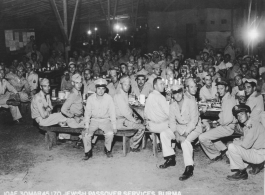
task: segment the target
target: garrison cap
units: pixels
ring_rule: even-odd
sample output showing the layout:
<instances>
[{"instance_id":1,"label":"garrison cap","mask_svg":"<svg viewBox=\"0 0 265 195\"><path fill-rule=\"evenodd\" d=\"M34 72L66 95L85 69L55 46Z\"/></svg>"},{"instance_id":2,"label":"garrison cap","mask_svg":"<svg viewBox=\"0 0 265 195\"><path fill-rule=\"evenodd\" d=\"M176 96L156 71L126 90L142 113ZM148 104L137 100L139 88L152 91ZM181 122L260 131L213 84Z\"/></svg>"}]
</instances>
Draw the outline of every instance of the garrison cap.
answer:
<instances>
[{"instance_id":1,"label":"garrison cap","mask_svg":"<svg viewBox=\"0 0 265 195\"><path fill-rule=\"evenodd\" d=\"M48 85L49 84L49 80L46 78L40 78L39 81L40 81L40 85Z\"/></svg>"},{"instance_id":2,"label":"garrison cap","mask_svg":"<svg viewBox=\"0 0 265 195\"><path fill-rule=\"evenodd\" d=\"M125 76L121 78L120 81L121 84L126 82L130 82L131 81L129 77L130 76Z\"/></svg>"},{"instance_id":3,"label":"garrison cap","mask_svg":"<svg viewBox=\"0 0 265 195\"><path fill-rule=\"evenodd\" d=\"M97 88L98 87L106 87L107 85L107 81L104 79L100 78L98 79L94 82Z\"/></svg>"},{"instance_id":4,"label":"garrison cap","mask_svg":"<svg viewBox=\"0 0 265 195\"><path fill-rule=\"evenodd\" d=\"M241 104L243 105L237 105L233 107L232 112L235 117L237 117L237 114L241 112L247 112L251 113L251 110L249 106L247 105Z\"/></svg>"},{"instance_id":5,"label":"garrison cap","mask_svg":"<svg viewBox=\"0 0 265 195\"><path fill-rule=\"evenodd\" d=\"M243 82L246 83L255 83L257 86L257 80L255 79L249 79L243 78Z\"/></svg>"},{"instance_id":6,"label":"garrison cap","mask_svg":"<svg viewBox=\"0 0 265 195\"><path fill-rule=\"evenodd\" d=\"M175 84L170 88L172 89L172 93L174 94L182 92L184 87L183 85Z\"/></svg>"},{"instance_id":7,"label":"garrison cap","mask_svg":"<svg viewBox=\"0 0 265 195\"><path fill-rule=\"evenodd\" d=\"M72 76L72 81L75 82L82 82L82 76L79 74L77 73Z\"/></svg>"}]
</instances>

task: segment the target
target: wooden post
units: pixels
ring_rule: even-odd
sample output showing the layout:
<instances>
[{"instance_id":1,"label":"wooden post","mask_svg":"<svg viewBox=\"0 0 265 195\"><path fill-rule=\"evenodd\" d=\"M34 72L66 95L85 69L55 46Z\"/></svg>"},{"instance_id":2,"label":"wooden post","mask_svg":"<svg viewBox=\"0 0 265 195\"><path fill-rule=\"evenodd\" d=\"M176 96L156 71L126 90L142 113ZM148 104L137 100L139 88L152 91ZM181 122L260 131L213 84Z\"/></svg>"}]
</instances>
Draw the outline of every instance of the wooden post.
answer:
<instances>
[{"instance_id":1,"label":"wooden post","mask_svg":"<svg viewBox=\"0 0 265 195\"><path fill-rule=\"evenodd\" d=\"M64 26L63 24L59 13L57 7L55 3L55 0L50 0L51 5L53 9L58 23L62 34L64 38L64 40L65 40L67 41L67 45L69 44L68 41L68 38L65 32Z\"/></svg>"},{"instance_id":2,"label":"wooden post","mask_svg":"<svg viewBox=\"0 0 265 195\"><path fill-rule=\"evenodd\" d=\"M138 11L139 5L139 0L137 0L136 10L135 19L134 28L136 28L137 24Z\"/></svg>"},{"instance_id":3,"label":"wooden post","mask_svg":"<svg viewBox=\"0 0 265 195\"><path fill-rule=\"evenodd\" d=\"M77 11L79 3L80 0L76 0L76 3L73 17L72 21L71 30L70 28L69 42L71 45L71 40L74 26L76 18Z\"/></svg>"},{"instance_id":4,"label":"wooden post","mask_svg":"<svg viewBox=\"0 0 265 195\"><path fill-rule=\"evenodd\" d=\"M115 21L117 10L117 8L119 0L115 0L114 10L113 17L112 24L114 24L116 20Z\"/></svg>"},{"instance_id":5,"label":"wooden post","mask_svg":"<svg viewBox=\"0 0 265 195\"><path fill-rule=\"evenodd\" d=\"M108 5L108 13L107 18L108 16L107 20L108 18L108 33L109 39L108 37L109 41L108 40L109 43L109 48L111 46L111 42L110 44L111 38L111 32L113 31L111 31L110 16L110 0L107 1Z\"/></svg>"},{"instance_id":6,"label":"wooden post","mask_svg":"<svg viewBox=\"0 0 265 195\"><path fill-rule=\"evenodd\" d=\"M66 38L65 43L65 59L67 65L68 63L68 49L70 45L69 46L68 35L68 28L67 13L67 0L63 0L63 5L64 21L64 28L67 40Z\"/></svg>"}]
</instances>

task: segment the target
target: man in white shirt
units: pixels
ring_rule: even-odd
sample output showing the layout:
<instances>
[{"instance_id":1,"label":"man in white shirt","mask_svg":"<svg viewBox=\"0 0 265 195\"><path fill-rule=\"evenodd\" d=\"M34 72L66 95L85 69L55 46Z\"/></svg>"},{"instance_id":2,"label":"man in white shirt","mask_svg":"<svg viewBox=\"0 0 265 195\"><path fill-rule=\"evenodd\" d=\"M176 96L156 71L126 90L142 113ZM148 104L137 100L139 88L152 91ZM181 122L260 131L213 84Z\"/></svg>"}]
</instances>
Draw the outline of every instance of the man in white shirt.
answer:
<instances>
[{"instance_id":1,"label":"man in white shirt","mask_svg":"<svg viewBox=\"0 0 265 195\"><path fill-rule=\"evenodd\" d=\"M169 105L165 97L160 92L164 92L165 86L164 81L163 83L162 78L158 77L154 79L154 90L147 98L144 112L147 126L147 129L151 132L156 133L160 133L161 137L164 130L166 135L167 134L171 132L170 128L169 127ZM159 168L164 169L170 166L174 166L176 165L175 156L174 150L167 150L169 149L165 146L169 145L167 144L161 140L163 152L163 155L166 160L164 164L159 166Z\"/></svg>"},{"instance_id":2,"label":"man in white shirt","mask_svg":"<svg viewBox=\"0 0 265 195\"><path fill-rule=\"evenodd\" d=\"M206 102L207 100L211 100L216 98L217 96L217 88L213 82L212 83L212 79L211 75L206 75L204 79L205 80L205 84L200 90L200 97L201 101Z\"/></svg>"}]
</instances>

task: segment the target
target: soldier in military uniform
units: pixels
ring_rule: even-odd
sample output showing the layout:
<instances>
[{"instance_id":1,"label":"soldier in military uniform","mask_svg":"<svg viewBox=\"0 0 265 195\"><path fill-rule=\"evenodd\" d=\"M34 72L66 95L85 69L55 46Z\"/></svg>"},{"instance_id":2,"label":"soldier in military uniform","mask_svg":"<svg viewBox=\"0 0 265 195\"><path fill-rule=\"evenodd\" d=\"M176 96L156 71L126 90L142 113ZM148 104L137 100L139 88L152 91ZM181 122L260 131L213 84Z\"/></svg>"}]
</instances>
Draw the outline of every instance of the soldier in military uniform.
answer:
<instances>
[{"instance_id":1,"label":"soldier in military uniform","mask_svg":"<svg viewBox=\"0 0 265 195\"><path fill-rule=\"evenodd\" d=\"M221 100L221 111L219 114L219 118L218 123L221 124L217 127L212 129L200 135L199 138L200 143L205 152L212 162L221 160L223 155L227 149L227 148L223 143L222 141L216 141L218 139L232 135L234 132L236 121L232 113L232 109L236 104L235 98L230 94L229 89L229 84L227 80L223 78L218 78L216 84L218 93L219 93Z\"/></svg>"},{"instance_id":2,"label":"soldier in military uniform","mask_svg":"<svg viewBox=\"0 0 265 195\"><path fill-rule=\"evenodd\" d=\"M111 145L113 140L114 135L117 131L116 124L116 116L114 103L113 98L109 95L105 93L107 84L107 81L104 79L99 79L95 81L96 87L96 93L92 95L87 99L85 111L85 128L83 132L82 130L82 135L84 144L85 156L82 160L87 160L92 157L91 140L96 130L100 129L104 132L105 140L105 152L108 157L112 157L111 149Z\"/></svg>"},{"instance_id":3,"label":"soldier in military uniform","mask_svg":"<svg viewBox=\"0 0 265 195\"><path fill-rule=\"evenodd\" d=\"M16 73L17 77L12 77L9 81L11 85L13 85L16 90L17 90L20 97L21 102L27 102L31 101L32 96L31 93L31 89L29 84L27 80L23 77L24 71L24 69L22 65L20 65L17 67L17 71Z\"/></svg>"},{"instance_id":4,"label":"soldier in military uniform","mask_svg":"<svg viewBox=\"0 0 265 195\"><path fill-rule=\"evenodd\" d=\"M135 119L133 116L133 112L131 108L129 106L128 92L130 87L130 78L127 76L123 76L120 80L121 85L121 89L118 91L114 97L114 103L116 112L117 124L117 129L138 129L138 130L134 136L130 139L131 143L131 151L134 152L139 152L140 150L138 147L144 135L145 126L142 124L140 119Z\"/></svg>"},{"instance_id":5,"label":"soldier in military uniform","mask_svg":"<svg viewBox=\"0 0 265 195\"><path fill-rule=\"evenodd\" d=\"M159 64L154 64L153 67L153 74L148 77L148 79L147 83L150 83L152 87L153 85L153 81L156 77L161 76L161 68Z\"/></svg>"},{"instance_id":6,"label":"soldier in military uniform","mask_svg":"<svg viewBox=\"0 0 265 195\"><path fill-rule=\"evenodd\" d=\"M193 157L193 148L192 143L202 132L201 120L200 122L198 107L194 98L184 95L183 88L185 88L181 85L176 84L172 86L173 102L170 106L169 116L170 120L170 127L171 131L163 132L161 134L161 139L163 150L168 149L174 155L174 151L171 146L171 139L175 139L174 133L175 133L177 141L180 142L183 153L185 168L185 173L178 179L182 181L187 179L193 175L194 166Z\"/></svg>"},{"instance_id":7,"label":"soldier in military uniform","mask_svg":"<svg viewBox=\"0 0 265 195\"><path fill-rule=\"evenodd\" d=\"M111 81L107 86L108 90L109 90L108 94L113 98L114 98L114 96L121 87L120 83L118 79L117 71L115 70L110 70Z\"/></svg>"},{"instance_id":8,"label":"soldier in military uniform","mask_svg":"<svg viewBox=\"0 0 265 195\"><path fill-rule=\"evenodd\" d=\"M26 66L27 69L26 78L29 84L31 92L32 95L36 94L38 86L38 74L33 71L32 66L30 63L27 63Z\"/></svg>"},{"instance_id":9,"label":"soldier in military uniform","mask_svg":"<svg viewBox=\"0 0 265 195\"><path fill-rule=\"evenodd\" d=\"M41 126L49 126L61 123L66 123L66 118L60 113L51 113L53 108L52 104L51 103L49 92L50 91L50 87L49 80L45 78L40 80L40 88L41 88L40 92L35 95L32 100L31 105L31 114L33 119Z\"/></svg>"},{"instance_id":10,"label":"soldier in military uniform","mask_svg":"<svg viewBox=\"0 0 265 195\"><path fill-rule=\"evenodd\" d=\"M252 121L256 121L259 123L261 120L260 116L261 114L264 110L264 105L263 98L261 94L257 93L257 80L253 79L244 79L244 86L246 98L246 105L247 105L251 108L251 112L250 116Z\"/></svg>"},{"instance_id":11,"label":"soldier in military uniform","mask_svg":"<svg viewBox=\"0 0 265 195\"><path fill-rule=\"evenodd\" d=\"M145 97L146 97L150 96L149 95L153 90L153 85L147 82L147 76L144 70L140 71L136 74L136 79L137 85L133 85L132 88L132 93L136 95L138 98L140 95L141 94L145 95Z\"/></svg>"},{"instance_id":12,"label":"soldier in military uniform","mask_svg":"<svg viewBox=\"0 0 265 195\"><path fill-rule=\"evenodd\" d=\"M236 173L227 177L228 180L236 181L239 180L245 180L248 178L248 174L246 170L247 164L251 165L250 168L253 168L249 172L249 174L255 175L261 171L264 167L265 153L265 146L264 142L265 138L265 129L263 125L259 122L253 122L251 119L251 108L247 105L238 105L234 106L232 111L234 116L236 117L238 121L243 127L243 136L234 140L233 143L228 144L228 149L227 154L229 158L231 171L236 171Z\"/></svg>"},{"instance_id":13,"label":"soldier in military uniform","mask_svg":"<svg viewBox=\"0 0 265 195\"><path fill-rule=\"evenodd\" d=\"M72 85L74 86L66 100L63 105L61 109L61 112L68 118L67 121L68 126L72 128L84 128L83 113L84 113L83 104L83 99L81 93L82 82L83 82L82 76L79 75L81 74L74 74L72 77Z\"/></svg>"},{"instance_id":14,"label":"soldier in military uniform","mask_svg":"<svg viewBox=\"0 0 265 195\"><path fill-rule=\"evenodd\" d=\"M22 117L18 107L19 103L20 103L19 100L18 92L16 90L9 82L4 79L4 70L2 71L0 71L0 107L9 108L13 119L15 123L20 123L20 121L19 121ZM10 100L13 99L15 100Z\"/></svg>"}]
</instances>

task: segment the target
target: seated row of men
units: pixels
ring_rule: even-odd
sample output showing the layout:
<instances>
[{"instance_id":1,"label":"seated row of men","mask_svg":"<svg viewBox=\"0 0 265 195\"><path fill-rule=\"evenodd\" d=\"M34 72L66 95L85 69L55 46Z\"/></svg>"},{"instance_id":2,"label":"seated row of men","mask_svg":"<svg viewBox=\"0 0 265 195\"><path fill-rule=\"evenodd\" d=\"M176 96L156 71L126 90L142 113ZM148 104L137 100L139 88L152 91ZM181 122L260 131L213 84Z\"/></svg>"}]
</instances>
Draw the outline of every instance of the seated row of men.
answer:
<instances>
[{"instance_id":1,"label":"seated row of men","mask_svg":"<svg viewBox=\"0 0 265 195\"><path fill-rule=\"evenodd\" d=\"M69 126L76 127L84 127L82 134L84 145L85 155L84 160L89 160L92 156L92 151L91 142L94 132L98 129L104 130L105 142L105 152L108 157L112 157L111 146L114 135L118 129L138 129L137 133L131 138L131 150L135 152L139 151L138 148L146 127L150 132L159 133L162 145L163 155L166 160L159 168L164 169L170 166L176 166L175 151L171 144L171 140L176 140L180 143L183 153L185 168L184 172L179 179L182 181L190 178L193 174L194 167L192 142L198 138L203 149L208 157L214 162L221 160L225 152L229 158L231 170L237 173L226 178L230 180L234 180L247 179L248 175L246 171L246 162L252 164L252 170L248 173L257 174L263 167L265 151L264 141L265 137L265 129L261 122L260 116L264 109L251 105L239 105L235 99L229 92L229 83L224 79L218 79L216 83L217 88L221 101L221 111L219 115L218 126L211 129L205 127L200 118L200 113L194 96L197 91L197 86L192 78L186 80L185 87L176 83L171 87L172 93L171 105L167 102L165 96L162 95L165 89L165 84L161 77L154 78L153 85L154 89L149 95L146 101L144 112L144 121L140 120L134 116L129 104L128 97L128 93L131 83L129 76L124 76L119 80L120 87L118 92L112 97L106 93L107 85L107 81L103 79L99 79L95 81L96 93L88 97L85 108L85 113L83 109L82 97L80 91L82 83L82 77L78 74L72 75L72 83L74 87L62 108L62 113L51 113L52 107L49 95L49 82L46 78L40 81L41 91L33 97L31 106L32 112L32 116L40 125L45 126L53 125L62 122L66 122ZM241 126L244 135L240 138L229 144L228 149L219 139L234 134L237 120ZM251 82L245 81L246 89L255 85ZM255 92L255 86L251 89ZM257 112L260 113L258 118Z\"/></svg>"}]
</instances>

